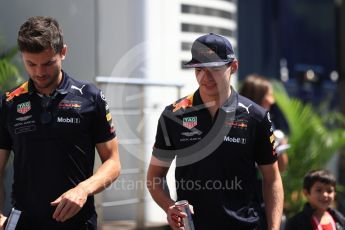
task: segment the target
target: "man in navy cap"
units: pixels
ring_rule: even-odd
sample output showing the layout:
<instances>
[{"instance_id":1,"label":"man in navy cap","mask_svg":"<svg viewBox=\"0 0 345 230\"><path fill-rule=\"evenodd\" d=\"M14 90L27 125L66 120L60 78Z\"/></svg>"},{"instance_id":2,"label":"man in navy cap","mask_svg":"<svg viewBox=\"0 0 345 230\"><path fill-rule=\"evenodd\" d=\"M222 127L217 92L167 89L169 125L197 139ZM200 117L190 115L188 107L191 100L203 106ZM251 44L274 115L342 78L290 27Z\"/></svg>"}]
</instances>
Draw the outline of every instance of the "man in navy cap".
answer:
<instances>
[{"instance_id":1,"label":"man in navy cap","mask_svg":"<svg viewBox=\"0 0 345 230\"><path fill-rule=\"evenodd\" d=\"M186 229L182 219L186 217L186 212L181 209L170 196L166 186L166 175L172 161L176 158L176 166L175 175L178 200L187 200L194 210L193 219L195 229L263 229L262 224L266 214L261 212L260 203L255 192L256 171L255 164L259 166L263 179L263 189L267 220L269 229L279 229L283 204L283 188L276 160L277 156L273 148L274 140L270 118L268 112L253 102L237 93L231 86L230 82L231 76L238 70L238 63L231 44L225 37L215 34L208 34L198 38L192 45L192 60L184 65L189 68L195 68L195 73L199 88L193 93L166 107L159 120L153 152L147 175L147 186L153 198L166 213L169 224L174 229Z\"/></svg>"}]
</instances>

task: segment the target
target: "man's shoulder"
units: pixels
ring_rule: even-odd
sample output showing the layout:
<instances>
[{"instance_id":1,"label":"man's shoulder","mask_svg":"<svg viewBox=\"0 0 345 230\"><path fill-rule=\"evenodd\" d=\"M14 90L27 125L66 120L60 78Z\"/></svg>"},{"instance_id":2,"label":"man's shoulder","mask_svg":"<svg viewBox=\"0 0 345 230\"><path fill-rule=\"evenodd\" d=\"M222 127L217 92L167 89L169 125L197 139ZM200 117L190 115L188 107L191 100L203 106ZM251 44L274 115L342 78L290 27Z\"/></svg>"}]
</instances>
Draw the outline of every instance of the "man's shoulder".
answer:
<instances>
[{"instance_id":1,"label":"man's shoulder","mask_svg":"<svg viewBox=\"0 0 345 230\"><path fill-rule=\"evenodd\" d=\"M4 101L9 102L14 100L15 98L20 97L29 93L28 81L27 81L8 91L4 94L1 96L1 100Z\"/></svg>"},{"instance_id":2,"label":"man's shoulder","mask_svg":"<svg viewBox=\"0 0 345 230\"><path fill-rule=\"evenodd\" d=\"M237 111L240 112L246 113L256 120L260 121L266 116L267 110L265 109L261 106L249 99L239 94L238 93L238 98Z\"/></svg>"},{"instance_id":3,"label":"man's shoulder","mask_svg":"<svg viewBox=\"0 0 345 230\"><path fill-rule=\"evenodd\" d=\"M95 100L96 97L100 95L101 96L103 95L102 91L94 84L90 82L86 81L78 80L71 77L69 77L69 81L68 88L69 86L68 92L76 95L82 97L87 98L91 100Z\"/></svg>"},{"instance_id":4,"label":"man's shoulder","mask_svg":"<svg viewBox=\"0 0 345 230\"><path fill-rule=\"evenodd\" d=\"M194 94L193 92L192 94L188 95L177 100L171 104L167 106L166 105L165 112L170 112L178 114L183 113L187 110L193 106Z\"/></svg>"},{"instance_id":5,"label":"man's shoulder","mask_svg":"<svg viewBox=\"0 0 345 230\"><path fill-rule=\"evenodd\" d=\"M80 93L87 94L87 93L92 94L96 94L101 90L93 83L88 81L80 80L74 79L76 78L69 77L70 85L70 89Z\"/></svg>"}]
</instances>

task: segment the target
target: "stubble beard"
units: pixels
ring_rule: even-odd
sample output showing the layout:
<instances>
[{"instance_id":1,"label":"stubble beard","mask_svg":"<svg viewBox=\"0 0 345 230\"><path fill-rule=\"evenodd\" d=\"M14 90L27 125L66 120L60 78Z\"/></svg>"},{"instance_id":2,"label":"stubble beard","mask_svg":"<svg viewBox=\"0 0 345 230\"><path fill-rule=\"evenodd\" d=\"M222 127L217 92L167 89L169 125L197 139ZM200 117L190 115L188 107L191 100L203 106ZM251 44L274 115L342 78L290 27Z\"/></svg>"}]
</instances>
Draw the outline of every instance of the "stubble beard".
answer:
<instances>
[{"instance_id":1,"label":"stubble beard","mask_svg":"<svg viewBox=\"0 0 345 230\"><path fill-rule=\"evenodd\" d=\"M50 88L50 92L47 93L50 93L58 86L59 82L59 75L61 71L61 70L57 68L54 72L52 76L53 77L48 77L47 82L43 84L34 81L34 84L36 88L39 92L43 92L46 93L45 91L49 90ZM37 79L37 77L32 78L35 79Z\"/></svg>"}]
</instances>

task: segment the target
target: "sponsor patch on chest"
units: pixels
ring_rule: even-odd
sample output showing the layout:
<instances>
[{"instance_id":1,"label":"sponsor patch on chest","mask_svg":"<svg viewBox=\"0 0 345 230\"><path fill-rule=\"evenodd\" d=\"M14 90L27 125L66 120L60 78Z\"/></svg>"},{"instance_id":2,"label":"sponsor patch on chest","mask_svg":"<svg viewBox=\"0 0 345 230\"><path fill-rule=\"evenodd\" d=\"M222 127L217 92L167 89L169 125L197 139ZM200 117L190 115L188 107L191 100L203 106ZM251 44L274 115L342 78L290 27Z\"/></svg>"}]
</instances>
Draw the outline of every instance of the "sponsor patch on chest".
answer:
<instances>
[{"instance_id":1,"label":"sponsor patch on chest","mask_svg":"<svg viewBox=\"0 0 345 230\"><path fill-rule=\"evenodd\" d=\"M17 105L17 112L21 114L25 114L29 111L31 110L31 105L30 101L28 101Z\"/></svg>"},{"instance_id":2,"label":"sponsor patch on chest","mask_svg":"<svg viewBox=\"0 0 345 230\"><path fill-rule=\"evenodd\" d=\"M81 122L80 118L70 117L57 117L57 123L64 123L75 124L79 124Z\"/></svg>"},{"instance_id":3,"label":"sponsor patch on chest","mask_svg":"<svg viewBox=\"0 0 345 230\"><path fill-rule=\"evenodd\" d=\"M193 117L184 117L183 120L183 126L189 129L190 129L194 128L197 124L197 117L195 116Z\"/></svg>"},{"instance_id":4,"label":"sponsor patch on chest","mask_svg":"<svg viewBox=\"0 0 345 230\"><path fill-rule=\"evenodd\" d=\"M225 136L224 137L224 142L227 142L239 144L246 144L247 140L246 138L237 137Z\"/></svg>"},{"instance_id":5,"label":"sponsor patch on chest","mask_svg":"<svg viewBox=\"0 0 345 230\"><path fill-rule=\"evenodd\" d=\"M71 108L79 110L81 109L81 104L83 104L79 101L63 100L59 103L59 106L58 104L59 109L69 109Z\"/></svg>"}]
</instances>

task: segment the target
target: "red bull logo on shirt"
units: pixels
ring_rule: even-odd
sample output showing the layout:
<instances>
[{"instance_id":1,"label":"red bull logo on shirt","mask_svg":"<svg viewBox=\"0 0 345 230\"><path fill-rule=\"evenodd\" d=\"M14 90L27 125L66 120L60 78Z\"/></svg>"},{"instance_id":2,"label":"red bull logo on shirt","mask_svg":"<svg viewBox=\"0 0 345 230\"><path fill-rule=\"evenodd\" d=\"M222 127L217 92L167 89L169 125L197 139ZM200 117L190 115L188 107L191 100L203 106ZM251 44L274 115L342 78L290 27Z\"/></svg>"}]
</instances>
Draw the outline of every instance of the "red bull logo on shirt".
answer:
<instances>
[{"instance_id":1,"label":"red bull logo on shirt","mask_svg":"<svg viewBox=\"0 0 345 230\"><path fill-rule=\"evenodd\" d=\"M28 93L28 82L23 83L21 86L20 86L11 92L7 92L6 95L6 101L11 101L13 98L23 94Z\"/></svg>"},{"instance_id":2,"label":"red bull logo on shirt","mask_svg":"<svg viewBox=\"0 0 345 230\"><path fill-rule=\"evenodd\" d=\"M247 121L243 120L238 120L240 121L229 121L225 122L225 125L229 127L239 128L242 129L246 129L248 126Z\"/></svg>"},{"instance_id":3,"label":"red bull logo on shirt","mask_svg":"<svg viewBox=\"0 0 345 230\"><path fill-rule=\"evenodd\" d=\"M173 104L174 110L173 108L173 112L175 112L181 109L185 109L189 107L192 107L193 103L193 94L192 94L181 100L177 103L176 102Z\"/></svg>"},{"instance_id":4,"label":"red bull logo on shirt","mask_svg":"<svg viewBox=\"0 0 345 230\"><path fill-rule=\"evenodd\" d=\"M61 109L68 109L73 108L78 110L81 109L81 102L75 101L70 101L64 100L60 102L58 106Z\"/></svg>"}]
</instances>

